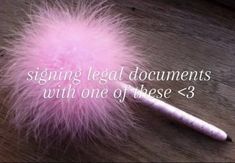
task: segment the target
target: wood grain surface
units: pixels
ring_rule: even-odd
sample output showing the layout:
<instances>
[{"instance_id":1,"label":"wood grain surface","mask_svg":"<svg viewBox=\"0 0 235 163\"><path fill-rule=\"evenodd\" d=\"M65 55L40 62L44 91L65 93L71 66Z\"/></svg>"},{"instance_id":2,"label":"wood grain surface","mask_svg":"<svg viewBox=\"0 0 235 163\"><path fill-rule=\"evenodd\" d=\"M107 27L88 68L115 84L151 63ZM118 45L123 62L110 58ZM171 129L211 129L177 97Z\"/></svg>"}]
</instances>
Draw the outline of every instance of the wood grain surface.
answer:
<instances>
[{"instance_id":1,"label":"wood grain surface","mask_svg":"<svg viewBox=\"0 0 235 163\"><path fill-rule=\"evenodd\" d=\"M179 95L178 94L166 101L225 130L235 139L235 23L235 10L228 7L222 6L214 1L197 0L110 0L107 2L115 5L113 10L131 18L129 22L130 26L134 27L133 32L136 36L138 42L142 47L144 51L144 55L153 61L154 70L208 70L212 71L212 80L208 82L157 82L153 83L156 88L165 88L170 87L175 90L188 86L193 84L196 88L195 97L191 100ZM75 148L54 147L49 149L39 147L37 143L18 134L13 127L9 126L8 122L5 118L7 110L7 107L2 100L5 92L1 92L0 127L0 162L47 161L115 161L120 162L135 161L147 162L152 161L156 162L161 161L214 161L221 162L230 161L235 161L235 147L234 143L222 142L218 142L180 125L174 123L168 120L149 108L144 106L140 106L136 110L137 117L141 118L141 129L130 132L127 140L116 145L109 143L91 143L87 142ZM3 39L11 36L10 29L17 27L24 18L26 13L30 11L30 4L34 1L26 0L0 0L0 47L5 45ZM0 60L0 65L8 59L3 50ZM65 2L72 5L72 1Z\"/></svg>"}]
</instances>

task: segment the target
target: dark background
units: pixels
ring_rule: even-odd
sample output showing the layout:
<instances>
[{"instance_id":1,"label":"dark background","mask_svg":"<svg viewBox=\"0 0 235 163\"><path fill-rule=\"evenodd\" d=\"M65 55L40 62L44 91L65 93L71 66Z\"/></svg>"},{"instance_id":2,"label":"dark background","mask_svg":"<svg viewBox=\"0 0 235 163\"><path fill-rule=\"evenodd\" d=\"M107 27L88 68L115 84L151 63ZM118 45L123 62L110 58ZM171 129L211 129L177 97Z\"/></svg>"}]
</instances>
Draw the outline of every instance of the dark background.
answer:
<instances>
[{"instance_id":1,"label":"dark background","mask_svg":"<svg viewBox=\"0 0 235 163\"><path fill-rule=\"evenodd\" d=\"M212 80L209 82L197 82L193 83L187 82L160 82L153 83L156 88L165 88L170 87L176 90L194 84L196 87L196 93L195 98L188 100L181 96L176 96L166 101L225 130L235 139L235 66L235 10L233 6L234 1L227 0L223 1L201 0L109 0L108 3L115 4L114 10L134 19L128 23L135 28L133 31L143 48L145 56L153 60L155 70L212 70ZM0 161L95 161L197 161L235 161L235 147L234 143L222 142L218 142L185 127L180 126L168 120L149 108L142 106L136 109L136 115L141 118L142 129L130 132L129 138L118 145L113 145L109 142L92 144L85 141L83 145L77 145L78 149L72 148L55 147L51 149L40 148L37 143L30 139L26 140L24 136L19 136L12 126L8 126L8 120L5 119L7 108L2 99L6 96L2 91L0 101L1 106L0 113ZM3 39L11 36L9 30L13 27L17 26L29 10L29 4L34 2L29 0L0 0L0 47L5 45ZM0 65L6 61L7 57L2 50L0 61ZM65 2L72 5L72 1Z\"/></svg>"}]
</instances>

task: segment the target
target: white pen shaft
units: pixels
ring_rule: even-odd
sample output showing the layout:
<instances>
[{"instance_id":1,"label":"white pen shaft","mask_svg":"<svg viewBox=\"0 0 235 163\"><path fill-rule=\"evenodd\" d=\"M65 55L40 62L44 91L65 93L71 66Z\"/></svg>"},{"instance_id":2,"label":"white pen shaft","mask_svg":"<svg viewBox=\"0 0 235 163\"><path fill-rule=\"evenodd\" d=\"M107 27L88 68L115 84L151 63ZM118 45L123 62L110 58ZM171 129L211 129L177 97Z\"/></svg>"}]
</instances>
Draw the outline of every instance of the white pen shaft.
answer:
<instances>
[{"instance_id":1,"label":"white pen shaft","mask_svg":"<svg viewBox=\"0 0 235 163\"><path fill-rule=\"evenodd\" d=\"M181 110L173 106L153 97L129 85L122 83L121 84L122 88L127 90L127 93L133 96L136 95L140 96L140 100L144 103L151 106L158 111L171 118L183 124L200 132L217 140L223 141L227 139L227 134L222 130L213 125L206 122L200 119Z\"/></svg>"}]
</instances>

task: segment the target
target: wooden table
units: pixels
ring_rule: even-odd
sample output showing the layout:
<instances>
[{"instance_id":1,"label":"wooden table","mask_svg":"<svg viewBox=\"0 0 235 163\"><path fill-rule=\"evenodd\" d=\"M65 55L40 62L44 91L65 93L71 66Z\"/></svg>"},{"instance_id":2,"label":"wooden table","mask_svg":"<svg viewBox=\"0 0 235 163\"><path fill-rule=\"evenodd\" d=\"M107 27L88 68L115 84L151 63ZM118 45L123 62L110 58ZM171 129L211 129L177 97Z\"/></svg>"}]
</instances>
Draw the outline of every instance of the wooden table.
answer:
<instances>
[{"instance_id":1,"label":"wooden table","mask_svg":"<svg viewBox=\"0 0 235 163\"><path fill-rule=\"evenodd\" d=\"M114 11L119 12L131 18L128 24L134 28L133 33L136 34L136 38L144 51L144 55L153 61L153 68L156 70L208 70L212 71L212 79L208 82L154 82L156 88L165 88L170 87L175 90L186 87L193 84L196 88L195 97L191 100L179 95L178 94L166 101L186 111L218 126L222 128L230 134L232 138L235 138L235 12L231 9L213 1L199 0L195 1L181 0L111 0L107 3L115 3ZM2 108L0 111L0 161L94 161L171 161L235 161L235 147L234 143L224 142L218 142L189 129L176 124L166 119L148 107L141 106L135 110L136 114L141 120L142 129L130 132L129 138L117 146L109 143L96 145L90 143L86 143L77 149L56 147L52 149L43 149L39 147L37 143L32 140L26 140L23 136L19 136L15 130L4 119L8 108L1 102ZM9 32L11 28L17 26L24 17L24 13L29 11L30 0L0 0L0 46L4 45L3 37L11 37ZM6 55L0 58L0 62L4 63L7 59Z\"/></svg>"}]
</instances>

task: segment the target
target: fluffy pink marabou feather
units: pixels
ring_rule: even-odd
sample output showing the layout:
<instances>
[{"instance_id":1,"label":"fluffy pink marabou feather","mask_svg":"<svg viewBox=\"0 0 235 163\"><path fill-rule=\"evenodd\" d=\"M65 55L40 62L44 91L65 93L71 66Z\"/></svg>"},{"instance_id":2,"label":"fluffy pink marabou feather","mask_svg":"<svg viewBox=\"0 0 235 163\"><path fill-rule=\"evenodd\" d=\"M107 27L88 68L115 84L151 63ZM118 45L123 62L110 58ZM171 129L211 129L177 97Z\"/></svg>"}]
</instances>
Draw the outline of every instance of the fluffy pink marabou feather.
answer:
<instances>
[{"instance_id":1,"label":"fluffy pink marabou feather","mask_svg":"<svg viewBox=\"0 0 235 163\"><path fill-rule=\"evenodd\" d=\"M9 62L4 66L5 76L1 82L10 86L11 90L9 92L10 113L12 120L18 129L25 130L30 134L34 135L36 139L47 138L51 137L55 135L60 138L70 136L71 138L91 136L98 137L102 135L106 136L110 138L119 137L127 131L126 129L134 125L132 113L125 103L121 104L117 100L110 96L108 98L100 99L89 98L83 99L78 95L74 98L68 99L56 98L48 99L44 99L41 91L45 88L56 88L58 85L63 86L68 86L68 81L48 81L46 84L40 85L36 82L26 80L30 71L35 71L38 67L40 72L46 68L51 71L57 71L63 68L63 70L76 72L78 69L82 69L81 83L74 86L78 91L84 88L108 88L112 90L116 87L115 82L111 81L104 85L99 84L98 81L88 81L85 76L91 66L95 69L101 71L108 69L110 71L116 71L125 66L125 71L123 75L123 82L128 82L128 73L134 67L140 64L142 60L135 47L129 41L130 34L124 24L125 20L119 16L110 14L110 7L102 3L96 4L87 4L79 2L78 6L75 10L62 5L55 7L40 7L34 13L29 15L30 21L23 24L23 29L17 32L16 40L10 41L10 45L7 49L7 54L10 58Z\"/></svg>"}]
</instances>

